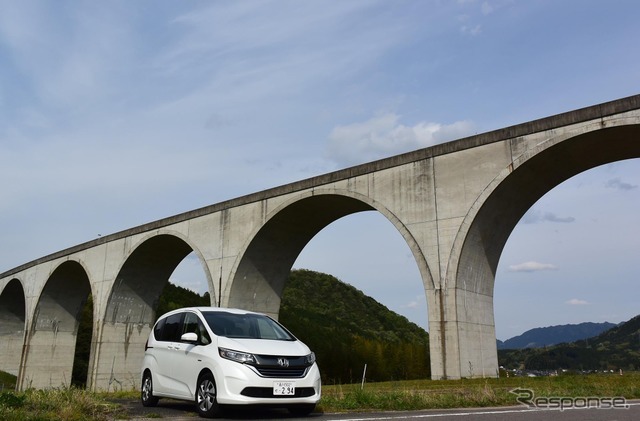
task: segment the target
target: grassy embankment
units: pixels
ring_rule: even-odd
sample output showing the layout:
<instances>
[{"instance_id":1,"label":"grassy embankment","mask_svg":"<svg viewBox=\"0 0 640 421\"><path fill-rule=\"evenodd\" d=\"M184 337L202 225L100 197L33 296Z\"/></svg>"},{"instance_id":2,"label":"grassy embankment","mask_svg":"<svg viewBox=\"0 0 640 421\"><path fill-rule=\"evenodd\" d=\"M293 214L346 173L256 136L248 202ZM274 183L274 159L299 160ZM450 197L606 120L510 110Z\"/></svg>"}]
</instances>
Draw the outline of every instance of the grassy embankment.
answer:
<instances>
[{"instance_id":1,"label":"grassy embankment","mask_svg":"<svg viewBox=\"0 0 640 421\"><path fill-rule=\"evenodd\" d=\"M483 379L451 381L433 381L429 380L373 383L366 383L362 391L360 384L323 386L323 396L317 410L325 412L340 412L386 410L409 410L443 408L503 406L518 405L514 395L510 390L521 388L533 390L536 397L622 397L629 399L640 399L640 373L632 373L621 376L612 374L580 376L567 375L556 377ZM87 419L104 420L125 419L130 418L125 410L113 400L125 398L135 400L139 396L137 391L124 392L116 394L93 393L73 388L63 388L44 391L32 390L24 392L0 392L0 419L9 421L18 420L82 420Z\"/></svg>"}]
</instances>

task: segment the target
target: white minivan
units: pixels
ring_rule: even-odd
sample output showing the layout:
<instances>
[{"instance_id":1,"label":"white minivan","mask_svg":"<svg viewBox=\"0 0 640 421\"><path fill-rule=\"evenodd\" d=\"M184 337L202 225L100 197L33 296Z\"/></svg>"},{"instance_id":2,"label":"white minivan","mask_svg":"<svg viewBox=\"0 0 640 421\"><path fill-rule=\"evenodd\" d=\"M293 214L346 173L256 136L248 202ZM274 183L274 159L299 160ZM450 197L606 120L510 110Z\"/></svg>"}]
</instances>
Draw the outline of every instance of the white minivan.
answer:
<instances>
[{"instance_id":1,"label":"white minivan","mask_svg":"<svg viewBox=\"0 0 640 421\"><path fill-rule=\"evenodd\" d=\"M295 415L306 415L313 411L321 396L321 380L314 353L278 322L263 314L237 309L210 307L194 307L175 310L161 316L156 323L146 343L141 373L141 401L144 406L155 406L161 397L194 401L199 415L210 418L220 414L221 405L268 405L288 408Z\"/></svg>"}]
</instances>

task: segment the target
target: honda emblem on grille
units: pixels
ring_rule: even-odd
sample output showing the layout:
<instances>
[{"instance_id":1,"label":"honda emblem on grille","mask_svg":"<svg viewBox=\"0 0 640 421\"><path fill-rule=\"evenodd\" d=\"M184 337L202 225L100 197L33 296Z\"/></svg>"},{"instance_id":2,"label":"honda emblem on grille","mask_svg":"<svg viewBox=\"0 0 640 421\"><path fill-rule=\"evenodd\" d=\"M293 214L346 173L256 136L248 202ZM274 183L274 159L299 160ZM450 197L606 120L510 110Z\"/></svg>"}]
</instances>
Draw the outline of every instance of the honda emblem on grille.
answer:
<instances>
[{"instance_id":1,"label":"honda emblem on grille","mask_svg":"<svg viewBox=\"0 0 640 421\"><path fill-rule=\"evenodd\" d=\"M285 358L278 358L278 360L277 361L279 366L284 367L289 367L289 360Z\"/></svg>"}]
</instances>

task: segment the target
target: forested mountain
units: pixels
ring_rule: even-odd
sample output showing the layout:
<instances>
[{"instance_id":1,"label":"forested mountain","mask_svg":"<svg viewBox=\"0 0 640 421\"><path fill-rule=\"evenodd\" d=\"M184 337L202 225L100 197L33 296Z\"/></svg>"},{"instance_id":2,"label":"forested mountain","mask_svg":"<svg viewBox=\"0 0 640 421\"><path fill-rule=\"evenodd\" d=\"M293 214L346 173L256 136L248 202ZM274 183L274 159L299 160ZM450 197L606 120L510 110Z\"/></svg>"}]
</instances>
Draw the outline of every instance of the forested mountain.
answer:
<instances>
[{"instance_id":1,"label":"forested mountain","mask_svg":"<svg viewBox=\"0 0 640 421\"><path fill-rule=\"evenodd\" d=\"M316 353L324 381L328 383L339 383L356 382L361 379L364 366L367 363L367 379L373 381L426 378L430 377L428 333L420 327L388 309L352 286L344 283L330 275L307 270L293 270L283 292L279 320Z\"/></svg>"},{"instance_id":2,"label":"forested mountain","mask_svg":"<svg viewBox=\"0 0 640 421\"><path fill-rule=\"evenodd\" d=\"M586 323L561 325L531 329L518 336L514 337L503 342L498 340L498 349L513 349L536 348L554 345L562 343L568 343L593 337L616 326L616 324L607 322L599 323L584 322Z\"/></svg>"},{"instance_id":3,"label":"forested mountain","mask_svg":"<svg viewBox=\"0 0 640 421\"><path fill-rule=\"evenodd\" d=\"M595 337L570 343L565 343L545 348L514 350L498 350L499 364L508 368L520 368L532 370L572 369L579 370L640 370L640 316L637 316L602 333Z\"/></svg>"}]
</instances>

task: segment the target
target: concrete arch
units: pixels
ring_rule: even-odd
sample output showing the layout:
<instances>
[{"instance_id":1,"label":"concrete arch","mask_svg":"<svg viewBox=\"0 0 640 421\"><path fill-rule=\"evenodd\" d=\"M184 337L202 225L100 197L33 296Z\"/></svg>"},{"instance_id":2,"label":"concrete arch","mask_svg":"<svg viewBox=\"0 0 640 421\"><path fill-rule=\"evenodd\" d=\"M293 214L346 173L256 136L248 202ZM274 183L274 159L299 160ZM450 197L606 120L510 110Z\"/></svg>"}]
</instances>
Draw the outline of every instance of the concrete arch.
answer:
<instances>
[{"instance_id":1,"label":"concrete arch","mask_svg":"<svg viewBox=\"0 0 640 421\"><path fill-rule=\"evenodd\" d=\"M159 297L170 276L181 261L194 250L202 261L202 255L189 241L186 237L175 231L163 230L143 238L124 259L113 284L106 305L99 342L99 353L96 359L92 382L93 388L119 389L138 386L137 374L148 335L156 319L156 310ZM203 264L204 270L211 284L209 272Z\"/></svg>"},{"instance_id":2,"label":"concrete arch","mask_svg":"<svg viewBox=\"0 0 640 421\"><path fill-rule=\"evenodd\" d=\"M552 138L540 143L513 160L511 164L500 173L478 198L467 214L455 241L446 276L446 295L445 306L449 309L456 309L454 317L459 326L455 335L448 334L449 342L444 348L464 349L457 364L461 373L468 372L467 361L479 361L470 354L481 353L480 367L476 367L477 372L468 375L486 374L497 369L497 355L495 349L495 332L493 310L493 292L496 272L500 256L509 236L518 222L530 207L545 194L564 181L591 168L625 159L640 158L640 142L632 140L640 138L640 124L607 127L586 133ZM460 346L461 342L479 344L476 346Z\"/></svg>"},{"instance_id":3,"label":"concrete arch","mask_svg":"<svg viewBox=\"0 0 640 421\"><path fill-rule=\"evenodd\" d=\"M640 125L629 125L603 129L567 138L552 138L540 144L533 150L515 159L512 164L497 177L489 194L478 199L481 204L475 213L476 206L472 207L465 221L472 220L469 224L463 223L463 227L468 226L468 232L459 232L459 238L464 238L464 242L460 250L460 260L458 265L450 265L447 279L457 279L455 287L460 288L460 282L467 282L467 286L487 294L493 294L493 281L501 252L515 226L530 207L543 196L557 186L572 177L590 169L606 164L627 159L640 158L640 142L629 141L640 138ZM479 246L482 251L483 259L489 271L480 277L477 271L477 251Z\"/></svg>"},{"instance_id":4,"label":"concrete arch","mask_svg":"<svg viewBox=\"0 0 640 421\"><path fill-rule=\"evenodd\" d=\"M317 189L311 192L297 196L274 209L265 219L264 223L249 239L232 272L232 280L229 290L228 306L233 307L248 308L263 312L277 318L280 304L280 299L288 274L301 251L314 236L331 223L347 215L367 211L378 211L387 218L401 234L410 248L419 268L425 288L433 287L433 279L427 263L418 243L407 228L390 210L370 197L349 191L333 189Z\"/></svg>"},{"instance_id":5,"label":"concrete arch","mask_svg":"<svg viewBox=\"0 0 640 421\"><path fill-rule=\"evenodd\" d=\"M91 286L86 270L79 262L72 260L67 260L58 265L48 278L38 300L27 334L17 386L21 389L28 387L44 388L53 387L68 387L71 383L77 334L80 312L91 292Z\"/></svg>"},{"instance_id":6,"label":"concrete arch","mask_svg":"<svg viewBox=\"0 0 640 421\"><path fill-rule=\"evenodd\" d=\"M123 261L111 290L104 317L105 323L124 323L153 324L155 320L155 308L162 289L177 266L185 257L193 251L203 260L197 249L182 234L175 232L163 231L144 238L140 242ZM211 275L205 270L210 283Z\"/></svg>"},{"instance_id":7,"label":"concrete arch","mask_svg":"<svg viewBox=\"0 0 640 421\"><path fill-rule=\"evenodd\" d=\"M0 370L4 371L17 376L19 371L20 361L25 332L26 314L26 301L24 289L22 283L17 278L13 278L7 284L0 293Z\"/></svg>"}]
</instances>

